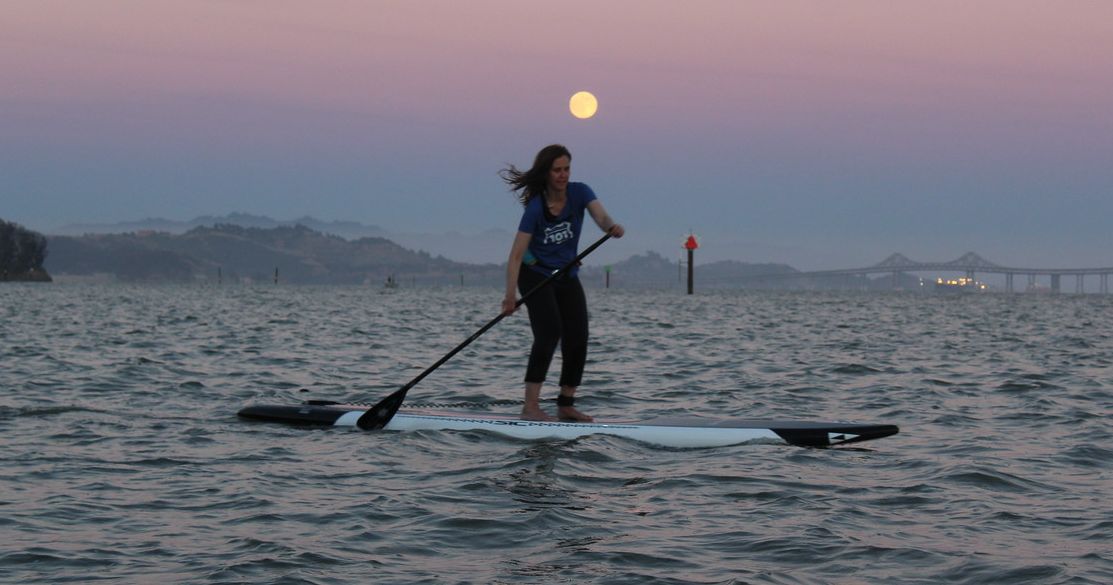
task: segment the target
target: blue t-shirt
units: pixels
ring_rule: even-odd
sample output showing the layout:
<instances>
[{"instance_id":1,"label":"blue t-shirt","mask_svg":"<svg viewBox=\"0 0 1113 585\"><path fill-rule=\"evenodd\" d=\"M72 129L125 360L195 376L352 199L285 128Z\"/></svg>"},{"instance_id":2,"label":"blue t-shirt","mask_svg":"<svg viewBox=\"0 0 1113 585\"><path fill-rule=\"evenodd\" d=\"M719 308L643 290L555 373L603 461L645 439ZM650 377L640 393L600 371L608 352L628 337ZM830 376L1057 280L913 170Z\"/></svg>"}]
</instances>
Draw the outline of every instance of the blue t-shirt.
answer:
<instances>
[{"instance_id":1,"label":"blue t-shirt","mask_svg":"<svg viewBox=\"0 0 1113 585\"><path fill-rule=\"evenodd\" d=\"M553 216L547 213L544 203L544 197L539 195L534 197L526 204L519 226L518 231L531 234L531 240L523 261L537 271L548 275L573 261L577 255L578 245L586 208L590 202L596 200L596 195L587 184L576 182L569 182L567 188L567 197L565 205L558 216ZM573 267L569 272L570 276L577 274L577 268Z\"/></svg>"}]
</instances>

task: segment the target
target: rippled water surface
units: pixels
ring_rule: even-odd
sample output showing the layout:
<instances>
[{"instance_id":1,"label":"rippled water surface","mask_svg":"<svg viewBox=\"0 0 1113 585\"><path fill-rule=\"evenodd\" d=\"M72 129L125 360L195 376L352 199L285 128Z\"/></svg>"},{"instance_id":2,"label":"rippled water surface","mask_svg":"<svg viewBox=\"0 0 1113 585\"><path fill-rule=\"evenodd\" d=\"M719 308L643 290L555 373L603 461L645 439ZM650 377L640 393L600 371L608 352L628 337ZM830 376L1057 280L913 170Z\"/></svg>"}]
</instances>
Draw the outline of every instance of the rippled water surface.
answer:
<instances>
[{"instance_id":1,"label":"rippled water surface","mask_svg":"<svg viewBox=\"0 0 1113 585\"><path fill-rule=\"evenodd\" d=\"M314 430L240 421L234 413L249 402L292 403L311 398L373 402L403 384L495 316L500 295L495 289L393 290L351 287L170 287L2 284L0 293L0 581L15 583L110 582L143 583L1113 583L1113 446L1113 297L738 292L704 293L590 291L593 342L579 405L598 417L669 415L881 422L900 424L902 434L853 448L820 450L764 444L672 451L604 435L568 442L524 442L479 432L368 433L347 429ZM493 329L410 392L409 402L484 402L518 398L530 333L523 313Z\"/></svg>"}]
</instances>

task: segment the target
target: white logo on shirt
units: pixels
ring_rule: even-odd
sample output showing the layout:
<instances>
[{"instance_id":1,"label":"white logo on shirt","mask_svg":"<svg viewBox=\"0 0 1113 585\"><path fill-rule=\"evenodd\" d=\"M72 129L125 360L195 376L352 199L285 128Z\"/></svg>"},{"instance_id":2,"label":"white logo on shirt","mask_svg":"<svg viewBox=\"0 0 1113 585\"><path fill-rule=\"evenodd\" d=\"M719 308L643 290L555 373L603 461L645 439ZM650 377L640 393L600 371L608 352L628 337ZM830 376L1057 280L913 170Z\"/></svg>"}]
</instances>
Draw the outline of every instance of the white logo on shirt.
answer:
<instances>
[{"instance_id":1,"label":"white logo on shirt","mask_svg":"<svg viewBox=\"0 0 1113 585\"><path fill-rule=\"evenodd\" d=\"M574 235L572 231L570 222L565 221L545 229L544 233L545 235L543 244L559 244L573 238Z\"/></svg>"}]
</instances>

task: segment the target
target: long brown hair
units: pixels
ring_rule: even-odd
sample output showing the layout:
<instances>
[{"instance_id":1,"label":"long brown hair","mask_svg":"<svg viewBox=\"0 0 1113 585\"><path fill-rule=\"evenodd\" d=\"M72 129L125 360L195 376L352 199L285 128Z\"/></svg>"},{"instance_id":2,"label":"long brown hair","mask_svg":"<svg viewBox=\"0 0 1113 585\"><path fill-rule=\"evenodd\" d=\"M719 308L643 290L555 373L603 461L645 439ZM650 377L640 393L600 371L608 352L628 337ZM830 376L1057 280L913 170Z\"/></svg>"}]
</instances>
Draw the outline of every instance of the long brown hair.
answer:
<instances>
[{"instance_id":1,"label":"long brown hair","mask_svg":"<svg viewBox=\"0 0 1113 585\"><path fill-rule=\"evenodd\" d=\"M526 205L533 197L544 193L548 183L548 176L554 162L558 158L565 156L571 160L571 153L565 146L558 144L552 144L545 147L538 152L531 168L525 171L517 169L514 165L510 164L499 172L500 177L509 185L511 191L516 191L519 202Z\"/></svg>"}]
</instances>

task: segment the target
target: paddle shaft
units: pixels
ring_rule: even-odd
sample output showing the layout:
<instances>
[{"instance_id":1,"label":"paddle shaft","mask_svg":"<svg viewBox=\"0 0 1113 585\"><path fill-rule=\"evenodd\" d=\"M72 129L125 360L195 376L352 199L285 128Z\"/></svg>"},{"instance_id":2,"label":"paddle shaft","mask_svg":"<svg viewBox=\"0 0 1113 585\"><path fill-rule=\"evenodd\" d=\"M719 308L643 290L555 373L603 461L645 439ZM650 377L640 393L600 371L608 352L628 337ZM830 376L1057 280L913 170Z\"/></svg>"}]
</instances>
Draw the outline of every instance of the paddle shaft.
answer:
<instances>
[{"instance_id":1,"label":"paddle shaft","mask_svg":"<svg viewBox=\"0 0 1113 585\"><path fill-rule=\"evenodd\" d=\"M362 415L357 422L358 427L365 430L375 430L383 428L393 417L402 403L407 392L427 376L449 360L502 320L507 314L501 313L494 318L432 365L402 387L382 400ZM516 301L515 308L519 307L534 294L565 274L578 264L587 256L612 236L607 232L604 236L577 255L575 259L551 274L543 281L532 288Z\"/></svg>"}]
</instances>

